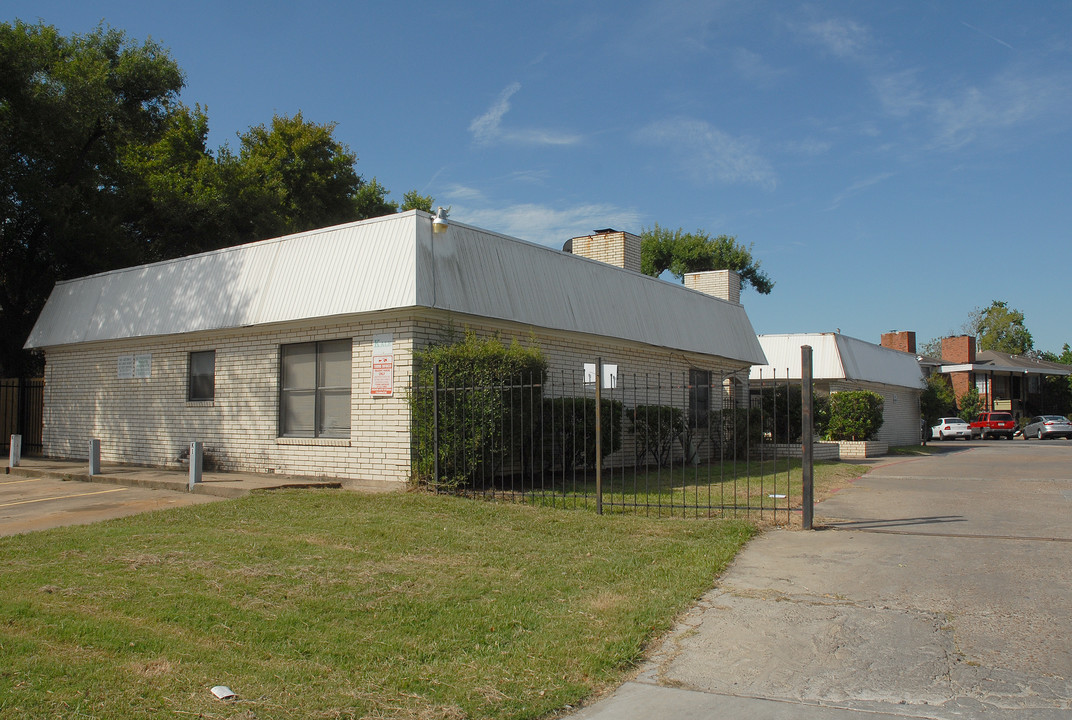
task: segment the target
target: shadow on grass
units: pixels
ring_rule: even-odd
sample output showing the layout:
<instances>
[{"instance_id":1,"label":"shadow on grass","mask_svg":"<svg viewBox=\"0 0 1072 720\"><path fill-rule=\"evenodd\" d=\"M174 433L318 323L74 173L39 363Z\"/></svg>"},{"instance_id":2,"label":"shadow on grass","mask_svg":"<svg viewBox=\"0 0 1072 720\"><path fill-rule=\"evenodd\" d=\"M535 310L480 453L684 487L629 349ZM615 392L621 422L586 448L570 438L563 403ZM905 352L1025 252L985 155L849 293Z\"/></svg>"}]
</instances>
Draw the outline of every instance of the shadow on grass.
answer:
<instances>
[{"instance_id":1,"label":"shadow on grass","mask_svg":"<svg viewBox=\"0 0 1072 720\"><path fill-rule=\"evenodd\" d=\"M604 470L598 487L594 470L522 479L515 476L460 491L463 495L557 507L595 510L601 507L604 512L687 517L743 517L783 524L790 522L790 513L801 510L802 472L800 459L781 458L776 460L756 460L671 467L609 468ZM848 463L821 461L815 463L814 477L817 497L860 476L866 470Z\"/></svg>"}]
</instances>

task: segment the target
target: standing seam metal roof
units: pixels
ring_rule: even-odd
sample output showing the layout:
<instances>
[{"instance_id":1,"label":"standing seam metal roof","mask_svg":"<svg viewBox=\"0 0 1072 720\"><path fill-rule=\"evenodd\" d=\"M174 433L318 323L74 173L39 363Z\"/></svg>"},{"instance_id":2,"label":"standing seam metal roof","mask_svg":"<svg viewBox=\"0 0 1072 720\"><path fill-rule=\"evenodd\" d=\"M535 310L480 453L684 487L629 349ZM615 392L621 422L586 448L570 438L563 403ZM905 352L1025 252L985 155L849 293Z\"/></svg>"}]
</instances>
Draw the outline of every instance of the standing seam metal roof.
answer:
<instances>
[{"instance_id":1,"label":"standing seam metal roof","mask_svg":"<svg viewBox=\"0 0 1072 720\"><path fill-rule=\"evenodd\" d=\"M923 378L916 356L836 333L812 333L806 334L762 335L758 338L769 364L753 366L749 374L753 380L768 379L775 375L780 378L801 379L801 347L807 345L812 347L813 378L817 380L857 380L918 389L922 388Z\"/></svg>"},{"instance_id":2,"label":"standing seam metal roof","mask_svg":"<svg viewBox=\"0 0 1072 720\"><path fill-rule=\"evenodd\" d=\"M599 335L716 356L746 364L764 362L763 352L743 307L677 285L452 221L447 234L432 236L430 215L417 210L405 213L233 247L169 261L119 270L57 284L27 341L28 348L214 330L423 306L551 329Z\"/></svg>"}]
</instances>

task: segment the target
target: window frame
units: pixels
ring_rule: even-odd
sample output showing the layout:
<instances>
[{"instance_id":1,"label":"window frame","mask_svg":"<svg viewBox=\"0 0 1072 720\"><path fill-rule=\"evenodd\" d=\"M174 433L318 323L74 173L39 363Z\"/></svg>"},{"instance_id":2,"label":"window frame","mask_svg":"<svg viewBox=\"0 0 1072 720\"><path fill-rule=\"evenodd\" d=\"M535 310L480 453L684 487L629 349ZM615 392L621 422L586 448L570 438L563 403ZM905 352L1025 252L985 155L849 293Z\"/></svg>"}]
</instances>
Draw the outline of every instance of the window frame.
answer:
<instances>
[{"instance_id":1,"label":"window frame","mask_svg":"<svg viewBox=\"0 0 1072 720\"><path fill-rule=\"evenodd\" d=\"M216 369L216 349L189 351L187 361L187 402L214 402L216 385L215 379ZM211 354L212 362L212 370L210 375L203 372L195 373L195 356L203 357ZM202 380L206 378L210 381L210 392L206 395L195 395L195 388L198 379Z\"/></svg>"},{"instance_id":2,"label":"window frame","mask_svg":"<svg viewBox=\"0 0 1072 720\"><path fill-rule=\"evenodd\" d=\"M281 438L330 439L350 439L352 430L353 366L353 341L350 337L327 340L285 344L280 345L279 358L277 436ZM312 385L288 385L286 357L289 351L295 352L313 350ZM312 398L311 430L296 430L288 427L288 410L294 407L288 399L310 394ZM345 385L327 385L325 379L325 363L331 350L340 349L345 345L348 359ZM345 390L345 427L339 426L324 427L326 398L342 396Z\"/></svg>"},{"instance_id":3,"label":"window frame","mask_svg":"<svg viewBox=\"0 0 1072 720\"><path fill-rule=\"evenodd\" d=\"M690 429L705 429L710 426L712 375L711 371L697 368L689 368L688 414L688 421Z\"/></svg>"}]
</instances>

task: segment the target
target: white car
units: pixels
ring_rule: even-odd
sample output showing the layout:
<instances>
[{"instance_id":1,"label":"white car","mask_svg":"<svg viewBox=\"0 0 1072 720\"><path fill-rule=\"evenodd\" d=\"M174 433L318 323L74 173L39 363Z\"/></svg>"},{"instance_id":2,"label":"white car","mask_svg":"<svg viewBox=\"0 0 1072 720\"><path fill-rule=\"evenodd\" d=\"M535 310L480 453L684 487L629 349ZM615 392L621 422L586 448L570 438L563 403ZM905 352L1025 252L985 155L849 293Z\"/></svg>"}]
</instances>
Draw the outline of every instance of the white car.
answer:
<instances>
[{"instance_id":1,"label":"white car","mask_svg":"<svg viewBox=\"0 0 1072 720\"><path fill-rule=\"evenodd\" d=\"M944 418L939 418L939 423L931 428L932 437L941 440L954 439L958 438L971 439L972 434L970 424L966 421L958 417L946 417Z\"/></svg>"}]
</instances>

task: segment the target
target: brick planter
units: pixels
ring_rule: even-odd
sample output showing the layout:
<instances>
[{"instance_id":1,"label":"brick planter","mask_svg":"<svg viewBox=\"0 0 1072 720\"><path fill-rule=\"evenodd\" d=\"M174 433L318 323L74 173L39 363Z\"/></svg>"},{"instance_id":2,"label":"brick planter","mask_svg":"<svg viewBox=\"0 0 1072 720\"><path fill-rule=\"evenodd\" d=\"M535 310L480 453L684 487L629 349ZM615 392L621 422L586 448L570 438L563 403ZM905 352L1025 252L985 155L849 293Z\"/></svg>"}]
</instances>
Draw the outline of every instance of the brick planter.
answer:
<instances>
[{"instance_id":1,"label":"brick planter","mask_svg":"<svg viewBox=\"0 0 1072 720\"><path fill-rule=\"evenodd\" d=\"M840 459L845 460L878 457L888 454L889 446L887 441L839 441L838 444L840 448Z\"/></svg>"}]
</instances>

